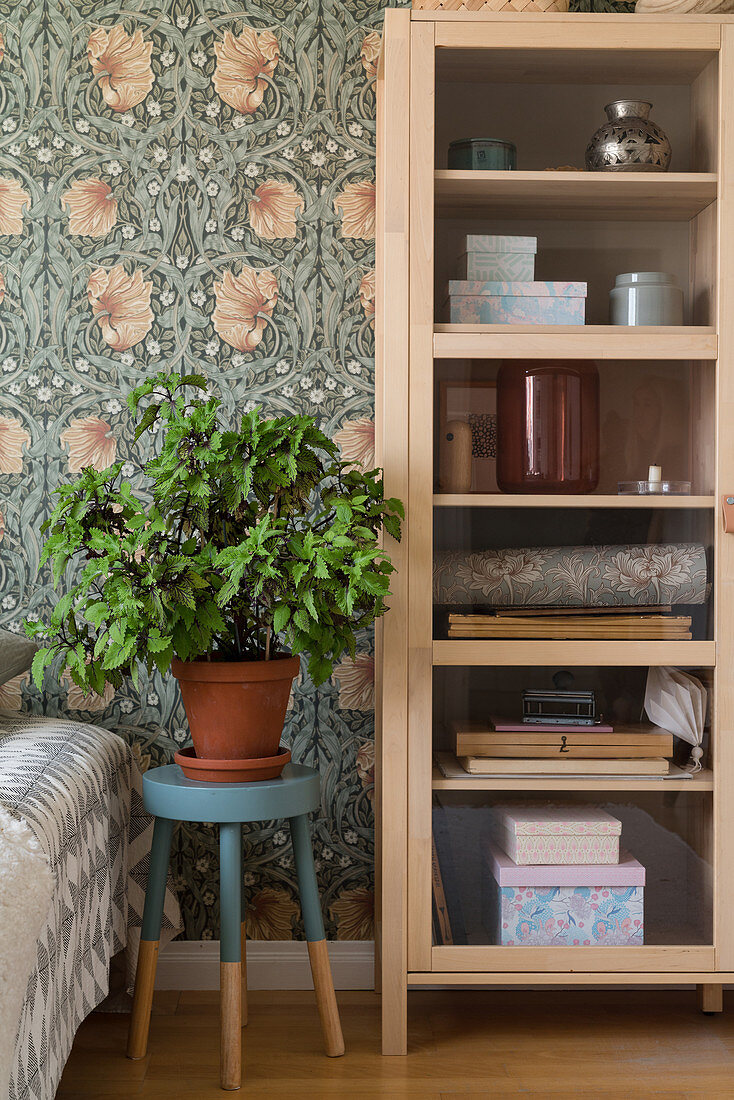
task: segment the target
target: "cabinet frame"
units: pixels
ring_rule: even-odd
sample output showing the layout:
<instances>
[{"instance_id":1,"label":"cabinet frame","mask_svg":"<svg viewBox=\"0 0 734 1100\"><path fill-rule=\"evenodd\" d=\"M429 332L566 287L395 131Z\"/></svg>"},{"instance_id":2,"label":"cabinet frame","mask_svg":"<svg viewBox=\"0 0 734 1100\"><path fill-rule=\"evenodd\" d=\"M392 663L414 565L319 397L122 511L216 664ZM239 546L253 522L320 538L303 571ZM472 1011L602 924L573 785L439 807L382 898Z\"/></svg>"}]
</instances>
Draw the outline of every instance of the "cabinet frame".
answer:
<instances>
[{"instance_id":1,"label":"cabinet frame","mask_svg":"<svg viewBox=\"0 0 734 1100\"><path fill-rule=\"evenodd\" d=\"M377 970L383 998L383 1053L406 1053L408 985L691 983L703 987L702 1004L719 1006L719 985L734 980L734 931L729 920L734 896L734 817L734 676L725 671L734 667L734 540L723 533L719 502L723 493L734 490L734 257L718 242L734 240L734 113L719 108L734 101L734 17L532 14L526 15L387 10L378 78L376 444L389 495L400 495L407 505L406 536L389 548L397 564L390 613L378 630L377 753L378 823ZM637 642L633 648L597 641L591 660L588 646L580 642L577 659L564 647L563 663L606 665L675 664L705 665L714 669L710 770L705 788L713 793L713 810L696 841L713 853L713 943L631 948L514 948L433 945L431 867L433 774L432 679L434 665L546 664L554 643L482 643L434 641L432 597L434 360L442 358L514 357L715 361L714 393L696 395L715 409L711 435L692 464L716 470L712 496L697 496L690 506L714 512L714 641L689 643ZM643 55L660 80L674 71L691 86L691 134L696 168L716 178L716 199L690 217L690 275L694 325L673 329L613 330L604 326L515 328L434 323L435 113L437 79L451 79L454 52L470 60L485 50L503 62L521 55L559 73L569 57L579 81L593 81L597 63L617 53L621 83ZM581 786L569 780L567 790L604 791L603 781ZM515 496L506 504L499 497L493 506L518 506ZM517 789L537 790L531 779ZM684 797L703 797L700 787Z\"/></svg>"}]
</instances>

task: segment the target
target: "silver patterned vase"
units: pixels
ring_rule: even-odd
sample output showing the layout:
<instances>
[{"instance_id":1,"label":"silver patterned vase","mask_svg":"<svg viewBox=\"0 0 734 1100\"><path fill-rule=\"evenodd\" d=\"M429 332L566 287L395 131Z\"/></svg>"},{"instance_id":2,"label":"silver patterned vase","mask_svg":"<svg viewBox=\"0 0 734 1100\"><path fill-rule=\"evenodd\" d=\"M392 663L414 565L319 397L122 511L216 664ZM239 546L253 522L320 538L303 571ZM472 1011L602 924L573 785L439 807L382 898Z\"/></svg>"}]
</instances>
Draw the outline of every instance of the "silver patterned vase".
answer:
<instances>
[{"instance_id":1,"label":"silver patterned vase","mask_svg":"<svg viewBox=\"0 0 734 1100\"><path fill-rule=\"evenodd\" d=\"M585 161L587 170L606 171L667 171L671 160L671 147L667 136L649 117L652 105L647 102L632 100L619 100L605 106L608 121L596 131L586 150Z\"/></svg>"}]
</instances>

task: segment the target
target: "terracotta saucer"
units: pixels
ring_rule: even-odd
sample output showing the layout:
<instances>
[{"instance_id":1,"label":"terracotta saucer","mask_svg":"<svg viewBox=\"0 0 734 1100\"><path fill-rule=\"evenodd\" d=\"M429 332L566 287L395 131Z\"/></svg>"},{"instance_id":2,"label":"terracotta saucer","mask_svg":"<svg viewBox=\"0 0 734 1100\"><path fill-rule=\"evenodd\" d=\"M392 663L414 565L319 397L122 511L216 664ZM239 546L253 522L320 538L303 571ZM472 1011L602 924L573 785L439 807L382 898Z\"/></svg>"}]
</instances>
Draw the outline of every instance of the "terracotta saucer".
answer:
<instances>
[{"instance_id":1,"label":"terracotta saucer","mask_svg":"<svg viewBox=\"0 0 734 1100\"><path fill-rule=\"evenodd\" d=\"M206 782L227 783L257 782L278 777L291 759L291 752L282 745L275 756L263 758L251 758L239 760L201 759L196 756L194 748L190 746L176 753L174 759L189 779Z\"/></svg>"}]
</instances>

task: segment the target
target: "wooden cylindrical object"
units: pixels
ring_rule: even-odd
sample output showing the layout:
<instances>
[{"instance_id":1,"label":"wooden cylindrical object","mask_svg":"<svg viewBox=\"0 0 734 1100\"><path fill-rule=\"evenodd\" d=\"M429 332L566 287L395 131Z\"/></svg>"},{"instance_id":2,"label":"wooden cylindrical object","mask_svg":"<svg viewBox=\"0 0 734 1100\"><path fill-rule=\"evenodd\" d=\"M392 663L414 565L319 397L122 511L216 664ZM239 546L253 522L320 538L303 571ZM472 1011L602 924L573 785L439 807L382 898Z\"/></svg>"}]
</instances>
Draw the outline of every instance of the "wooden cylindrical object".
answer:
<instances>
[{"instance_id":1,"label":"wooden cylindrical object","mask_svg":"<svg viewBox=\"0 0 734 1100\"><path fill-rule=\"evenodd\" d=\"M309 957L318 1009L323 1033L326 1054L330 1057L339 1057L345 1053L345 1048L338 1008L335 995L326 939L318 941L308 941Z\"/></svg>"},{"instance_id":2,"label":"wooden cylindrical object","mask_svg":"<svg viewBox=\"0 0 734 1100\"><path fill-rule=\"evenodd\" d=\"M472 433L470 425L464 421L454 419L447 421L441 433L439 448L439 486L441 491L454 494L462 494L470 491L472 476Z\"/></svg>"},{"instance_id":3,"label":"wooden cylindrical object","mask_svg":"<svg viewBox=\"0 0 734 1100\"><path fill-rule=\"evenodd\" d=\"M138 1060L146 1056L159 946L159 940L151 941L141 940L138 955L132 1012L128 1036L127 1057L133 1060Z\"/></svg>"},{"instance_id":4,"label":"wooden cylindrical object","mask_svg":"<svg viewBox=\"0 0 734 1100\"><path fill-rule=\"evenodd\" d=\"M237 962L220 962L220 1085L223 1090L235 1090L241 1088L241 1050L242 1046L241 1029L241 964Z\"/></svg>"}]
</instances>

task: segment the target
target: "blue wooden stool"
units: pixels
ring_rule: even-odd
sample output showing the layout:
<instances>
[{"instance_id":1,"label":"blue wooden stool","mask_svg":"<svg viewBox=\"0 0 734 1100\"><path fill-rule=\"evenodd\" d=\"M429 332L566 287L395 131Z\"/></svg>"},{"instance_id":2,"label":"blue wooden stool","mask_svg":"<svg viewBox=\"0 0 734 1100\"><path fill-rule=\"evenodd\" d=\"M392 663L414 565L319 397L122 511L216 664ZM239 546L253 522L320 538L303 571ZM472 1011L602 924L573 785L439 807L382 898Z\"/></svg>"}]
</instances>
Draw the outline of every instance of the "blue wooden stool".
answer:
<instances>
[{"instance_id":1,"label":"blue wooden stool","mask_svg":"<svg viewBox=\"0 0 734 1100\"><path fill-rule=\"evenodd\" d=\"M251 783L210 783L188 780L177 764L150 769L143 777L143 798L146 809L155 817L154 831L127 1052L129 1058L141 1059L146 1053L172 834L175 821L212 822L220 825L220 899L221 921L220 944L220 1087L233 1090L241 1086L241 1028L247 1021L246 998L246 963L242 860L242 823L288 818L290 827L310 962L327 1055L334 1057L344 1054L344 1045L330 967L312 851L308 814L320 805L319 774L312 768L289 764L278 779Z\"/></svg>"}]
</instances>

